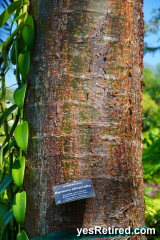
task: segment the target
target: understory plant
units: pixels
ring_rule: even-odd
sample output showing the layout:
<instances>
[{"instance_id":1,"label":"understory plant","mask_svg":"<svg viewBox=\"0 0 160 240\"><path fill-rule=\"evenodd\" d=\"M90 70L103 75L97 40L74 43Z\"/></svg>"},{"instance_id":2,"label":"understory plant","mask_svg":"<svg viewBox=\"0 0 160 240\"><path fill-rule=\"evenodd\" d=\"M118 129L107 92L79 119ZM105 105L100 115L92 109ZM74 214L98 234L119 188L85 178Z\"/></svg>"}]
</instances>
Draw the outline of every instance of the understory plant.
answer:
<instances>
[{"instance_id":1,"label":"understory plant","mask_svg":"<svg viewBox=\"0 0 160 240\"><path fill-rule=\"evenodd\" d=\"M1 109L0 126L4 133L4 137L0 149L0 240L28 240L27 234L22 230L25 216L26 206L26 193L23 189L23 183L25 168L25 158L24 154L27 150L28 140L28 122L23 120L24 108L24 102L27 86L27 82L26 82L29 70L30 60L30 53L33 49L34 43L34 26L32 17L28 15L27 11L28 7L28 0L18 0L9 5L0 16L0 29L5 24L12 15L14 16L13 20L10 23L12 29L14 21L16 24L16 28L11 32L9 37L0 46L0 63L1 71L0 78L2 85L0 104ZM6 87L5 82L6 74L13 64L15 67L15 73L18 86L13 95L14 104L7 108L6 107ZM9 119L16 111L16 116L11 127L9 124Z\"/></svg>"}]
</instances>

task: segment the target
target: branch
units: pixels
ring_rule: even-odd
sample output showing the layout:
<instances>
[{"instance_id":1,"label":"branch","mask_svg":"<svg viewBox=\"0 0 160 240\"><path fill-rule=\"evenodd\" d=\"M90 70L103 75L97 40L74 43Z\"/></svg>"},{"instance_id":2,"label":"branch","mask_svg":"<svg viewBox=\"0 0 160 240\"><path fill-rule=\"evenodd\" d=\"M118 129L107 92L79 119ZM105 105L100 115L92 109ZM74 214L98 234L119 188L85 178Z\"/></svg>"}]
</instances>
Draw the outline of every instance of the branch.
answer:
<instances>
[{"instance_id":1,"label":"branch","mask_svg":"<svg viewBox=\"0 0 160 240\"><path fill-rule=\"evenodd\" d=\"M147 52L151 52L154 53L158 50L160 50L160 46L156 47L155 48L153 47L145 47L144 52L145 55Z\"/></svg>"}]
</instances>

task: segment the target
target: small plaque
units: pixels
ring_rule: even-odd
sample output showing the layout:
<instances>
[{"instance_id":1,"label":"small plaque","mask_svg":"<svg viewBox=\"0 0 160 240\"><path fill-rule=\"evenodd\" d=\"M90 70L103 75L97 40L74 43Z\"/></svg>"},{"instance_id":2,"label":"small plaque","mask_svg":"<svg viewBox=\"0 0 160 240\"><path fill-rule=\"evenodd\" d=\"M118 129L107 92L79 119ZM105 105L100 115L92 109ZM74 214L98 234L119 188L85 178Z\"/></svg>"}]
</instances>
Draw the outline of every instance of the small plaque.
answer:
<instances>
[{"instance_id":1,"label":"small plaque","mask_svg":"<svg viewBox=\"0 0 160 240\"><path fill-rule=\"evenodd\" d=\"M95 196L95 193L93 187L92 182L90 179L87 179L78 181L70 182L69 182L65 184L53 187L54 194L55 198L56 205L64 203L69 202L86 198L93 197Z\"/></svg>"}]
</instances>

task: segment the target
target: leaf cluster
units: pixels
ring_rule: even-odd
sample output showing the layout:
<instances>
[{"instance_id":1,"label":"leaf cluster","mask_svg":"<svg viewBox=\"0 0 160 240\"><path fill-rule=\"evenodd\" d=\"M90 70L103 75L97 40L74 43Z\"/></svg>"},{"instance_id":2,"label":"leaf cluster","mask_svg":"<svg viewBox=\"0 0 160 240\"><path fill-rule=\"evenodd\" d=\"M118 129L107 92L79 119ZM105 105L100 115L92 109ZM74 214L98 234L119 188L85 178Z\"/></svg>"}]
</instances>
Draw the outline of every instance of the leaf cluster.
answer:
<instances>
[{"instance_id":1,"label":"leaf cluster","mask_svg":"<svg viewBox=\"0 0 160 240\"><path fill-rule=\"evenodd\" d=\"M160 125L159 121L160 117L160 81L159 77L154 75L150 69L144 69L143 72L144 81L146 86L143 91L143 99L142 103L143 109L143 116L146 120L143 120L143 132L144 142L143 140L145 150L144 151L142 157L143 164L144 174L143 173L144 180L147 186L151 185L154 183L159 186L160 182L159 175L160 177ZM157 240L160 235L160 196L159 191L156 191L154 196L152 197L147 196L147 191L145 195L146 211L146 225L150 227L156 229L156 235L149 235L146 237L150 240Z\"/></svg>"},{"instance_id":2,"label":"leaf cluster","mask_svg":"<svg viewBox=\"0 0 160 240\"><path fill-rule=\"evenodd\" d=\"M2 83L1 100L0 128L2 128L4 133L4 138L1 146L0 147L0 240L28 240L27 234L25 232L22 228L24 222L26 207L26 193L23 189L23 183L25 168L25 157L22 155L27 151L28 141L28 122L23 120L24 103L27 86L26 82L29 70L30 62L30 52L33 51L34 43L34 28L32 16L27 16L27 10L28 0L19 0L14 2L7 6L4 5L5 9L0 16L0 28L8 25L8 21L12 15L13 17L10 27L14 22L18 25L16 28L4 42L3 41L0 47L1 57L1 79ZM6 73L10 68L10 61L16 68L16 78L18 86L13 95L14 103L7 108L6 107L6 100L7 96L6 94L5 77ZM16 112L16 116L11 127L9 127L8 120L14 112Z\"/></svg>"}]
</instances>

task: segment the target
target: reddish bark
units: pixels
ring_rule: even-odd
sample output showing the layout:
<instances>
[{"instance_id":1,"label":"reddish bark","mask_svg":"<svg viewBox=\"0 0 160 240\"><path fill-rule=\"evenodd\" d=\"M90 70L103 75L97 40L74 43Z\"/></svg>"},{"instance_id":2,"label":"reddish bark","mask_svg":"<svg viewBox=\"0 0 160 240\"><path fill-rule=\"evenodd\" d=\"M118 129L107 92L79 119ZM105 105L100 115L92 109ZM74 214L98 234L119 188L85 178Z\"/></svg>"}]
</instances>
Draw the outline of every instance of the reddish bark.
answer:
<instances>
[{"instance_id":1,"label":"reddish bark","mask_svg":"<svg viewBox=\"0 0 160 240\"><path fill-rule=\"evenodd\" d=\"M27 211L24 227L30 238L54 232L73 231L81 227L92 227L96 225L108 227L145 227L144 210L143 185L141 152L142 110L141 103L142 89L143 25L142 0L110 0L52 1L32 0L30 6L30 12L33 16L35 25L35 49L32 55L25 109L25 117L29 124L30 135L27 156L27 165L25 177L25 188L27 192ZM95 191L96 197L55 206L53 187L71 180L92 179ZM142 239L145 237L132 235L132 239Z\"/></svg>"}]
</instances>

